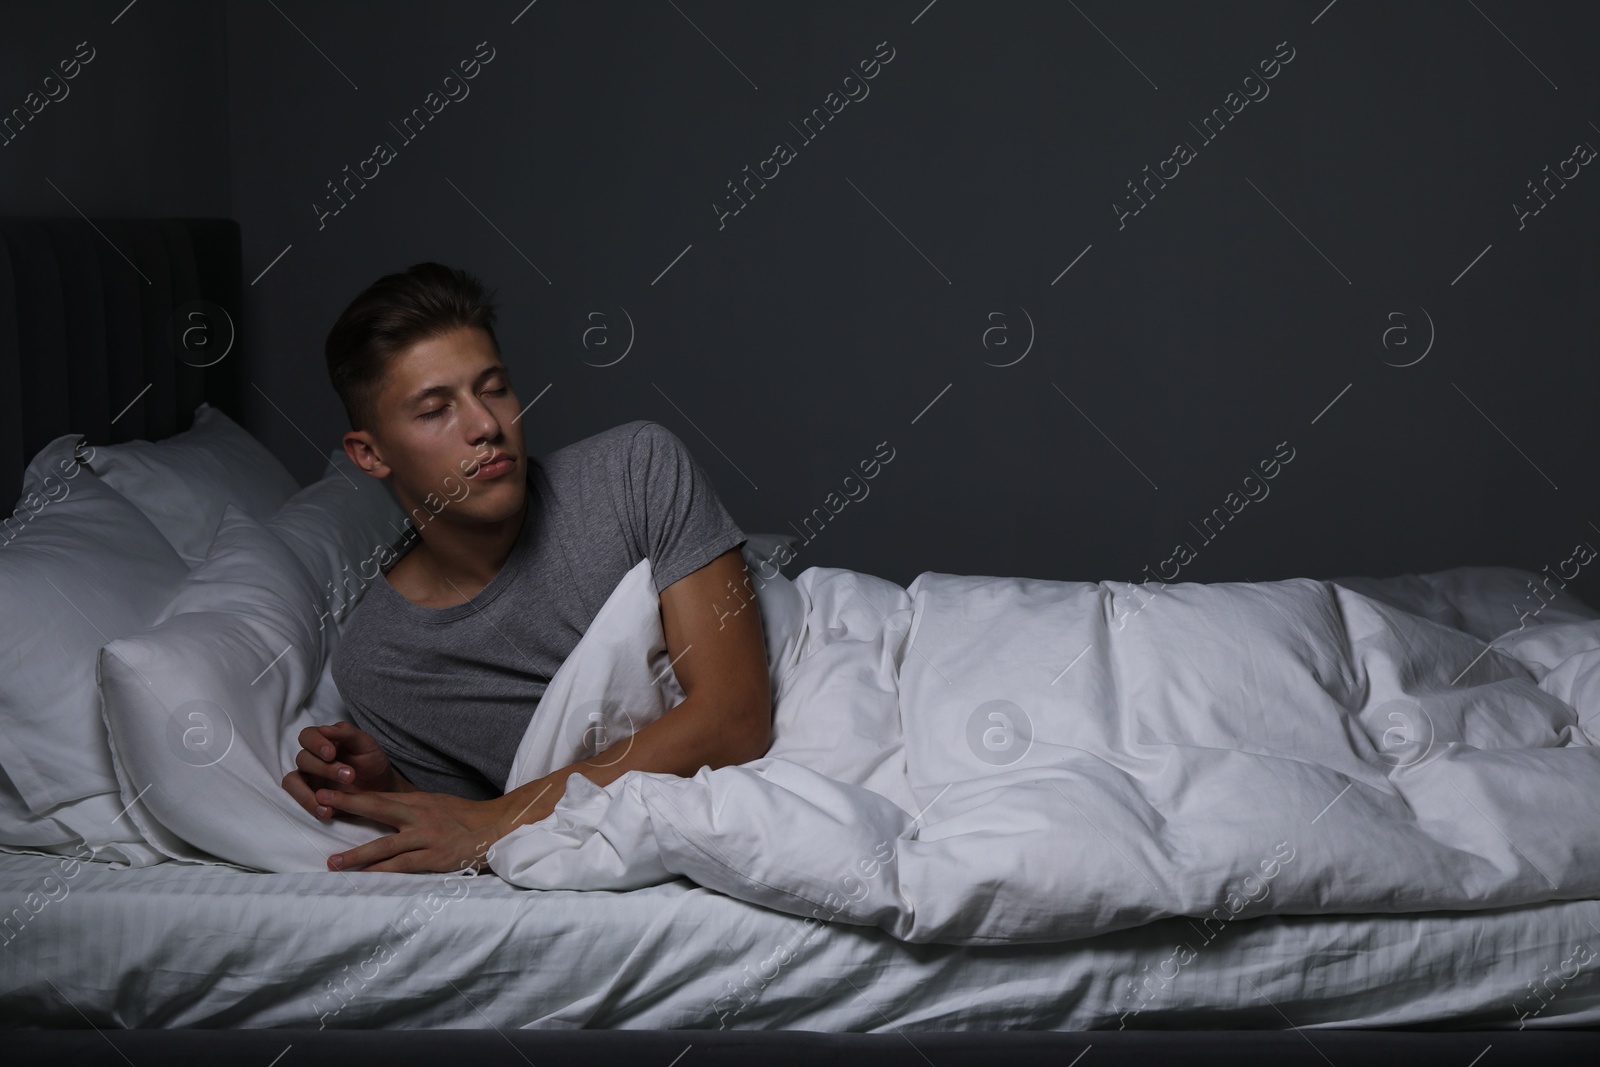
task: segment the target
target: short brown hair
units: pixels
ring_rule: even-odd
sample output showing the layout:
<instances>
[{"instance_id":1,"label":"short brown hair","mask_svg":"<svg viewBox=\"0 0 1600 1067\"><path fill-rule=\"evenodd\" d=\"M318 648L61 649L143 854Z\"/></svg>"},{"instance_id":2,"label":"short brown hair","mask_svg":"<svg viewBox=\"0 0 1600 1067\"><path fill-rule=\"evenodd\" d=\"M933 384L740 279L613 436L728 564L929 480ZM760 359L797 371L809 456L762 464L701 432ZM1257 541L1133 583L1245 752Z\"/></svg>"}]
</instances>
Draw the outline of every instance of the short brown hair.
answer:
<instances>
[{"instance_id":1,"label":"short brown hair","mask_svg":"<svg viewBox=\"0 0 1600 1067\"><path fill-rule=\"evenodd\" d=\"M415 344L466 325L483 329L499 351L494 329L497 316L496 305L481 281L470 273L434 262L424 262L382 277L358 294L334 323L324 345L330 382L342 401L353 430L368 429L375 421L376 399L385 364L391 356Z\"/></svg>"}]
</instances>

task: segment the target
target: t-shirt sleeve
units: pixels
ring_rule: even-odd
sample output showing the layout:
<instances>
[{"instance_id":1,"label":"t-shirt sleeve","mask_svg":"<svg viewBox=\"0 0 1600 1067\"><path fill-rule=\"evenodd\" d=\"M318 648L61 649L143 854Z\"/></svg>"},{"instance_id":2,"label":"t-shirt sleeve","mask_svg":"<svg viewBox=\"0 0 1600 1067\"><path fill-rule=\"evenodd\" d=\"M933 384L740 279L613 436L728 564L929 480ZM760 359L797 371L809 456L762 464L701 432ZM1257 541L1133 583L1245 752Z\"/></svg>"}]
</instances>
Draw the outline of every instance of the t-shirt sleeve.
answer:
<instances>
[{"instance_id":1,"label":"t-shirt sleeve","mask_svg":"<svg viewBox=\"0 0 1600 1067\"><path fill-rule=\"evenodd\" d=\"M747 538L723 506L708 476L684 444L671 430L657 423L644 420L630 438L627 454L628 484L625 496L629 524L640 553L649 559L657 593L729 550L739 547Z\"/></svg>"}]
</instances>

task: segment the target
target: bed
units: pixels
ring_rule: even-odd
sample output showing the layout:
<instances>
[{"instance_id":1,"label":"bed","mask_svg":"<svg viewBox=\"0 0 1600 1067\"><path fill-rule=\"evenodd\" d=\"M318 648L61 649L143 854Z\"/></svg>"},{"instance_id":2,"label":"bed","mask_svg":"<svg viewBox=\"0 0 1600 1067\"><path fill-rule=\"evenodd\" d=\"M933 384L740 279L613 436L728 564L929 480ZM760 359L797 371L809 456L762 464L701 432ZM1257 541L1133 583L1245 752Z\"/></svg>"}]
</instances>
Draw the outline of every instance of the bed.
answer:
<instances>
[{"instance_id":1,"label":"bed","mask_svg":"<svg viewBox=\"0 0 1600 1067\"><path fill-rule=\"evenodd\" d=\"M262 676L285 714L332 722L341 707L326 670L331 649L361 592L346 573L366 545L404 536L403 516L381 487L353 486L335 450L322 479L302 488L235 421L246 380L232 338L240 307L239 229L228 220L0 220L0 367L5 493L20 502L0 552L0 589L76 602L70 616L9 611L5 747L0 748L0 1016L28 1054L120 1058L134 1048L164 1055L298 1046L302 1055L385 1049L388 1063L427 1046L382 1044L385 1031L422 1028L485 1031L495 1043L453 1045L575 1062L598 1055L772 1056L960 1061L1000 1053L1067 1063L1093 1045L1097 1057L1339 1055L1467 1063L1493 1046L1495 1055L1593 1055L1588 1029L1600 1024L1600 902L1589 896L1485 907L1344 914L1249 914L1212 927L1179 976L1160 977L1177 943L1196 938L1196 916L1170 915L1068 940L955 944L890 921L816 922L666 870L632 888L527 888L496 876L336 874L313 869L316 845L285 817L252 844L281 865L218 862L230 845L207 838L161 781L206 781L254 751L258 779L275 761L263 724L195 699L134 723L131 713L161 651L134 638L157 624L183 630L189 672L201 677L230 642L282 632L297 650ZM1505 592L1537 577L1507 568L1471 568L1437 575L1340 580L1341 587L1444 625L1491 632L1504 622ZM215 559L217 542L303 568L321 605L309 627L262 600L246 566L196 592L189 576ZM1571 597L1553 598L1538 623L1582 627L1600 615ZM228 804L282 806L245 782L207 814L213 827ZM64 729L50 697L94 709ZM749 562L771 557L775 539L753 536ZM53 565L62 568L48 590L31 577ZM383 831L346 823L352 843Z\"/></svg>"}]
</instances>

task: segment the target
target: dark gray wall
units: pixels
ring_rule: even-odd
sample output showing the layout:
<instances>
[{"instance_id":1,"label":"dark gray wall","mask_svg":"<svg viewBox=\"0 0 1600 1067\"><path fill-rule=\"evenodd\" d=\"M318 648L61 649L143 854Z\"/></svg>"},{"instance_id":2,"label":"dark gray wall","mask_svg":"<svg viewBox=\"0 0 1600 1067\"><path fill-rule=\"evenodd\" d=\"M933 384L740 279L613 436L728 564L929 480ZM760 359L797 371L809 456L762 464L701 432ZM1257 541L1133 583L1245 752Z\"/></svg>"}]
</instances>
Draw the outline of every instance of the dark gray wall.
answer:
<instances>
[{"instance_id":1,"label":"dark gray wall","mask_svg":"<svg viewBox=\"0 0 1600 1067\"><path fill-rule=\"evenodd\" d=\"M425 258L470 268L501 291L503 349L526 402L530 448L540 453L630 418L660 420L689 443L746 529L783 531L844 496L846 476L886 441L895 458L801 550L796 565L847 566L908 583L920 570L1085 579L1148 577L1185 541L1198 551L1177 578L1204 581L1425 571L1470 563L1557 567L1581 540L1597 544L1597 178L1584 166L1531 218L1514 209L1582 143L1599 147L1594 5L1275 3L672 3L236 3L226 5L227 154L198 148L178 167L168 150L191 123L157 114L138 75L114 79L109 46L58 119L110 82L157 131L117 155L84 126L71 133L85 169L172 172L232 165L231 207L246 241L247 302L248 425L305 481L345 427L320 359L327 325L366 281ZM409 144L392 128L484 40L496 56ZM809 144L794 128L886 40L895 56ZM1196 529L1282 441L1295 458L1209 542ZM315 205L382 140L397 156L320 230ZM737 215L718 220L729 183L783 142L795 156ZM212 62L171 37L147 47L151 85ZM1182 141L1195 152L1135 216L1128 183L1156 171ZM127 195L158 214L205 198L134 187ZM168 22L171 5L139 4L118 24ZM1269 82L1245 82L1281 45L1294 56ZM1196 126L1264 86L1208 140ZM1593 563L1575 589L1600 604ZM4 82L17 97L30 80L8 65ZM185 99L191 119L216 101Z\"/></svg>"},{"instance_id":2,"label":"dark gray wall","mask_svg":"<svg viewBox=\"0 0 1600 1067\"><path fill-rule=\"evenodd\" d=\"M88 215L138 218L167 216L224 217L230 214L226 20L224 6L207 0L161 0L128 6L127 0L98 0L94 3L0 4L0 118L22 108L31 118L16 121L0 139L0 212L9 215ZM72 59L82 42L91 58L70 80L61 80L60 61Z\"/></svg>"}]
</instances>

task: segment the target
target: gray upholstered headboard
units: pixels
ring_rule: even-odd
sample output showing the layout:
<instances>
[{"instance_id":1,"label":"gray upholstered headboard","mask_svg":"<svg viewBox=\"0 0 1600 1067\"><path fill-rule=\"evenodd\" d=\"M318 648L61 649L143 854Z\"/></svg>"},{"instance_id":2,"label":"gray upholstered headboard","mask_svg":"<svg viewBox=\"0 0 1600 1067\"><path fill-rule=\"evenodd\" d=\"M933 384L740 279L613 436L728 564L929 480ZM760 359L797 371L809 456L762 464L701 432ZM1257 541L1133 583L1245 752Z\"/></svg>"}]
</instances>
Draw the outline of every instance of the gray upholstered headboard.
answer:
<instances>
[{"instance_id":1,"label":"gray upholstered headboard","mask_svg":"<svg viewBox=\"0 0 1600 1067\"><path fill-rule=\"evenodd\" d=\"M91 444L112 444L134 439L158 440L189 428L195 407L204 399L239 422L243 383L239 345L209 367L207 352L220 353L228 328L239 331L242 294L240 231L232 219L87 219L73 218L0 218L0 497L8 513L19 498L22 471L40 448L63 433L83 433ZM195 300L223 309L227 316L192 317L207 310Z\"/></svg>"}]
</instances>

